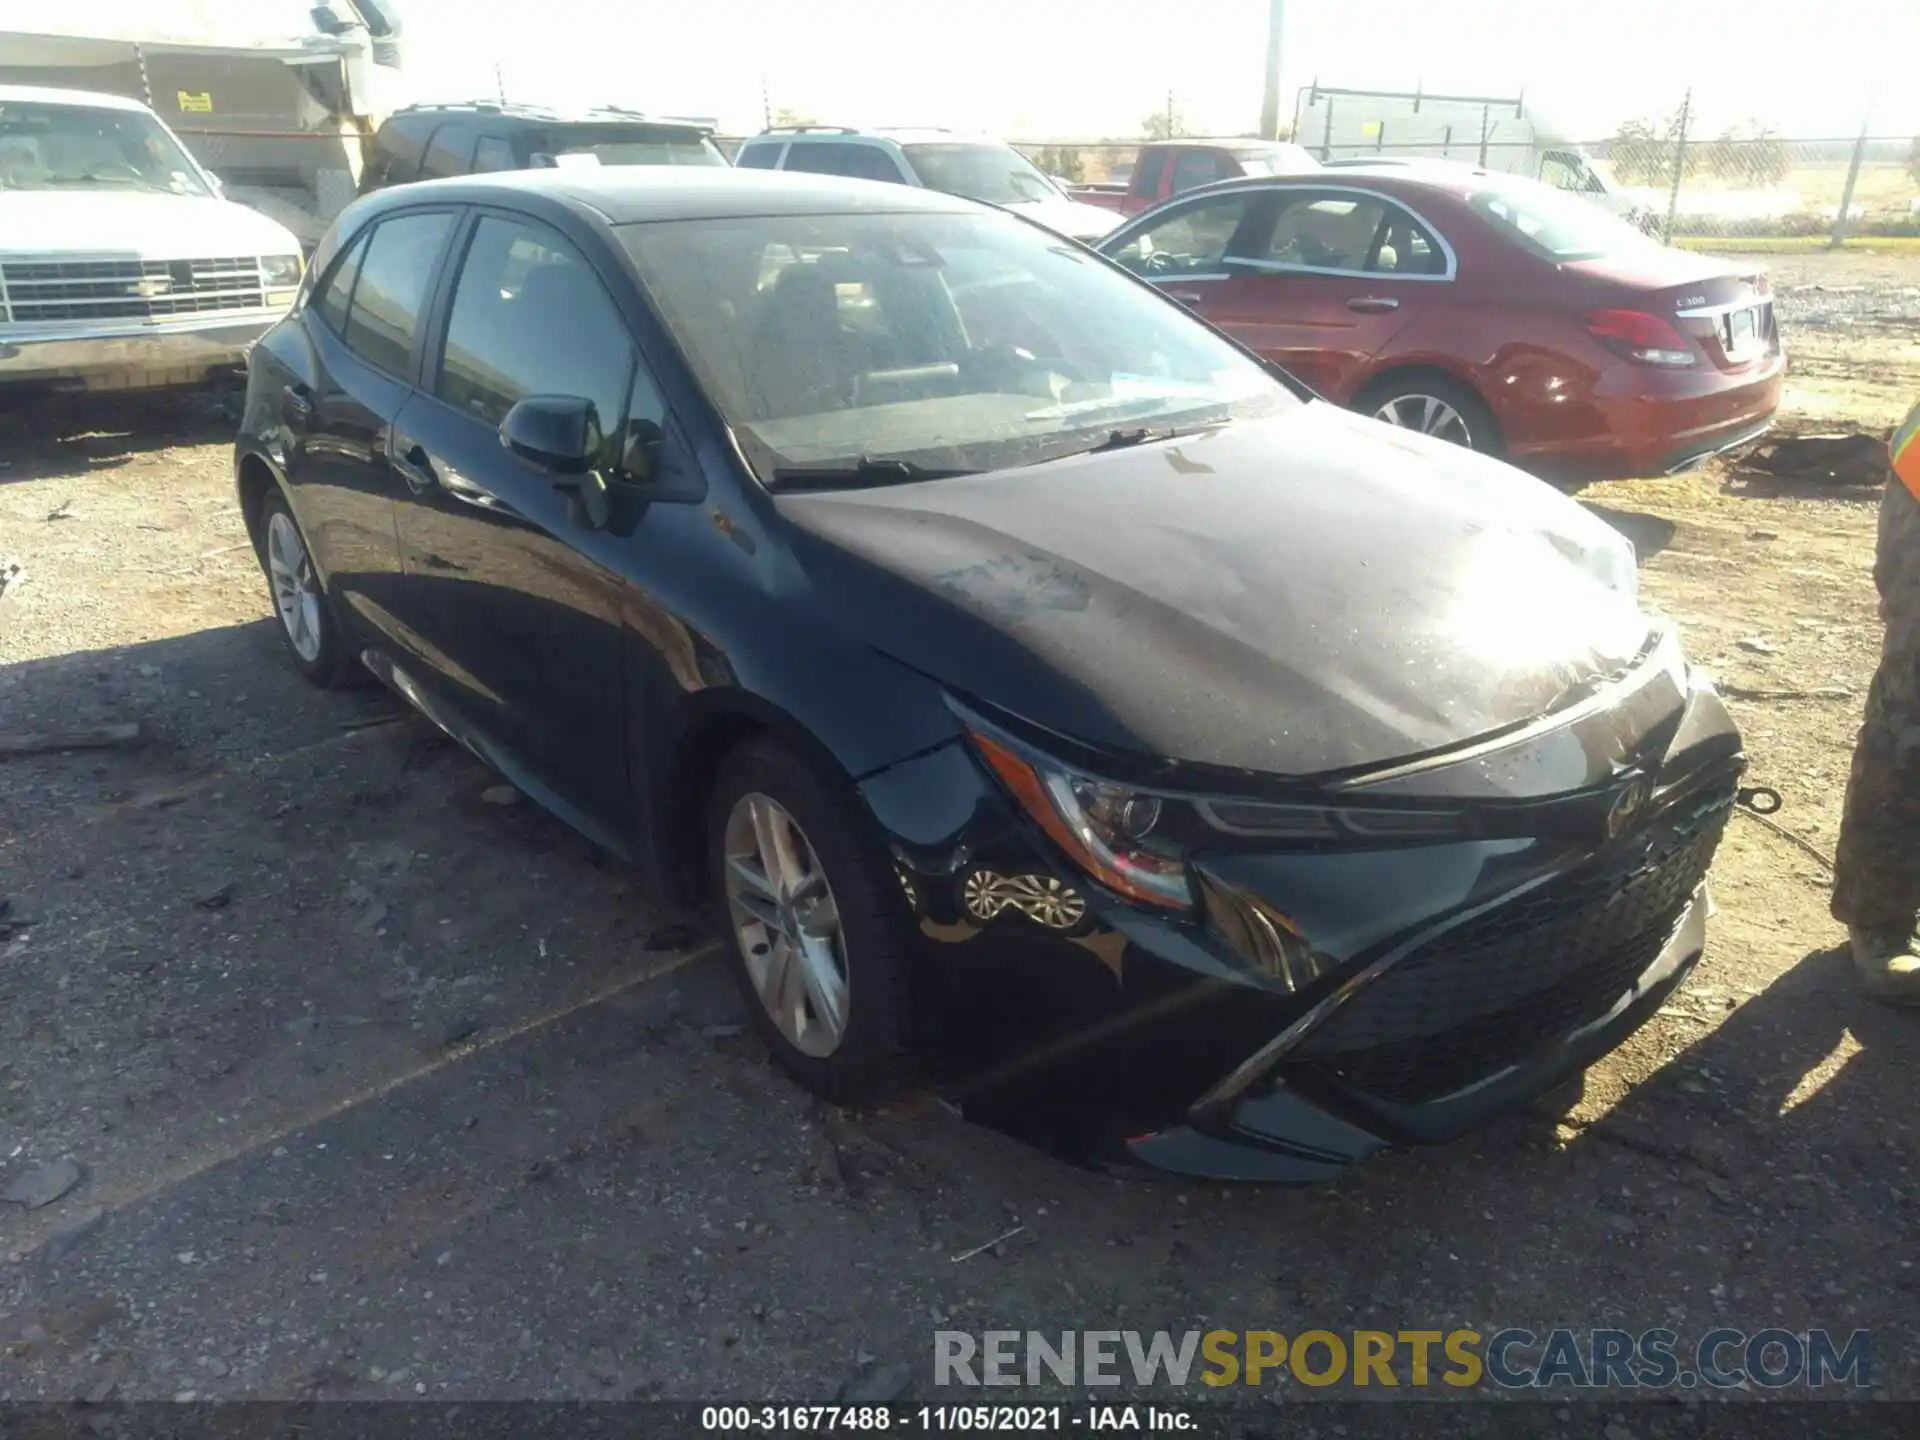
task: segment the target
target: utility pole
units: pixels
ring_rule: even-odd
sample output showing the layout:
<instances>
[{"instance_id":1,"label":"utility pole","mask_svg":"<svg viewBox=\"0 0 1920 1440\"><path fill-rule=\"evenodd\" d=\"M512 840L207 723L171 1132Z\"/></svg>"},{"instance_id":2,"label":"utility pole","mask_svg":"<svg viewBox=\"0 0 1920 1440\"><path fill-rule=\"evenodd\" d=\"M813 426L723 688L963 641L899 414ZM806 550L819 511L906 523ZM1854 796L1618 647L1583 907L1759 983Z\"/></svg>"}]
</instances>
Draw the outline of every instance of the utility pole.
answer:
<instances>
[{"instance_id":1,"label":"utility pole","mask_svg":"<svg viewBox=\"0 0 1920 1440\"><path fill-rule=\"evenodd\" d=\"M1837 249L1843 247L1846 237L1850 210L1865 152L1878 92L1876 87L1869 95L1858 138L1854 147L1829 243L1829 248Z\"/></svg>"},{"instance_id":2,"label":"utility pole","mask_svg":"<svg viewBox=\"0 0 1920 1440\"><path fill-rule=\"evenodd\" d=\"M1174 93L1170 87L1166 99L1165 124L1166 138L1170 139L1174 137L1175 131L1175 116Z\"/></svg>"},{"instance_id":3,"label":"utility pole","mask_svg":"<svg viewBox=\"0 0 1920 1440\"><path fill-rule=\"evenodd\" d=\"M499 104L504 108L507 102L502 65L496 61L494 67L497 93Z\"/></svg>"},{"instance_id":4,"label":"utility pole","mask_svg":"<svg viewBox=\"0 0 1920 1440\"><path fill-rule=\"evenodd\" d=\"M1284 10L1284 0L1268 0L1269 10L1268 32L1265 54L1265 76L1259 127L1261 137L1268 140L1279 139L1281 107L1280 72Z\"/></svg>"},{"instance_id":5,"label":"utility pole","mask_svg":"<svg viewBox=\"0 0 1920 1440\"><path fill-rule=\"evenodd\" d=\"M1691 92L1690 87L1685 94L1677 122L1672 163L1672 176L1668 210L1662 234L1662 243L1670 245L1676 221L1679 198L1685 173L1686 153L1691 116Z\"/></svg>"},{"instance_id":6,"label":"utility pole","mask_svg":"<svg viewBox=\"0 0 1920 1440\"><path fill-rule=\"evenodd\" d=\"M766 74L763 70L761 77L761 93L763 108L763 128L770 131L773 127L773 122L767 78Z\"/></svg>"}]
</instances>

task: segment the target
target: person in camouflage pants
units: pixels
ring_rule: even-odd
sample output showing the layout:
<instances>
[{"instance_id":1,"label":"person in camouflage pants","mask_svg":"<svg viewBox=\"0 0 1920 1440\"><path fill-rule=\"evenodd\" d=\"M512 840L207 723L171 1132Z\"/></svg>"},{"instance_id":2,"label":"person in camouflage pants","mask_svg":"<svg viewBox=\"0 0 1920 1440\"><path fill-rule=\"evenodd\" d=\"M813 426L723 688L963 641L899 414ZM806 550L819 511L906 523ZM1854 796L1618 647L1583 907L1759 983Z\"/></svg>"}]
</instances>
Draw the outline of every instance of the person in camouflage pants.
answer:
<instances>
[{"instance_id":1,"label":"person in camouflage pants","mask_svg":"<svg viewBox=\"0 0 1920 1440\"><path fill-rule=\"evenodd\" d=\"M1854 964L1864 986L1876 996L1896 1003L1920 1004L1920 764L1920 405L1916 405L1892 439L1893 472L1886 484L1880 513L1874 574L1885 631L1882 657L1870 690L1852 765L1839 841L1832 914L1848 927Z\"/></svg>"}]
</instances>

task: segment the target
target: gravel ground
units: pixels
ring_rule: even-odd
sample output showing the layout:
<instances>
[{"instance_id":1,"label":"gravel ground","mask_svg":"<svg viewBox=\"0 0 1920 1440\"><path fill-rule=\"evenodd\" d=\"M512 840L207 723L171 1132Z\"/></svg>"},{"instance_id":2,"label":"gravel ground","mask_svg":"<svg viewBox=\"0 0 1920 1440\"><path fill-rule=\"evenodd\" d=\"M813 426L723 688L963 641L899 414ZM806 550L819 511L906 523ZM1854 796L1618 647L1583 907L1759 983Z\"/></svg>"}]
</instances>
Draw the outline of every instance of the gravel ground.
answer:
<instances>
[{"instance_id":1,"label":"gravel ground","mask_svg":"<svg viewBox=\"0 0 1920 1440\"><path fill-rule=\"evenodd\" d=\"M314 693L283 662L231 496L222 414L198 399L0 413L0 574L23 567L0 601L0 732L139 720L139 746L0 760L0 1189L29 1178L72 1188L37 1210L0 1203L0 1397L829 1398L850 1379L926 1396L934 1328L1457 1327L1871 1328L1884 1393L1919 1394L1915 1075L1920 1019L1869 1005L1850 988L1819 860L1758 825L1736 820L1715 871L1721 908L1708 958L1685 993L1592 1075L1577 1106L1518 1117L1445 1149L1388 1157L1318 1191L1239 1189L1096 1177L958 1120L927 1100L854 1115L813 1103L769 1067L712 952L665 927L624 875L530 807L486 803L492 776L372 691ZM1849 742L1878 642L1869 580L1874 494L1799 491L1719 466L1695 476L1587 492L1642 547L1649 597L1682 621L1691 651L1731 685L1760 780L1787 796L1780 822L1830 854ZM1776 262L1795 365L1788 425L1884 427L1920 385L1912 333L1877 325L1853 255ZM1912 262L1885 283L1914 305Z\"/></svg>"}]
</instances>

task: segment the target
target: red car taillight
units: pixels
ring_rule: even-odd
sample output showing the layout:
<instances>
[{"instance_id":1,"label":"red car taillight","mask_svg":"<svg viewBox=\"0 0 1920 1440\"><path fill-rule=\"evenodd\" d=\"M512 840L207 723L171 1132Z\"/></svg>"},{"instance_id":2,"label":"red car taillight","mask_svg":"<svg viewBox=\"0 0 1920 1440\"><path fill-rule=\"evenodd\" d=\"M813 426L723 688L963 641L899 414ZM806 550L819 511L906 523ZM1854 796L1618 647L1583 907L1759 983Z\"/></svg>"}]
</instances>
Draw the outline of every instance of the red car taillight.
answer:
<instances>
[{"instance_id":1,"label":"red car taillight","mask_svg":"<svg viewBox=\"0 0 1920 1440\"><path fill-rule=\"evenodd\" d=\"M1696 352L1687 339L1671 322L1650 313L1625 309L1605 309L1588 313L1581 318L1588 332L1612 350L1640 363L1671 366L1685 366L1695 364Z\"/></svg>"}]
</instances>

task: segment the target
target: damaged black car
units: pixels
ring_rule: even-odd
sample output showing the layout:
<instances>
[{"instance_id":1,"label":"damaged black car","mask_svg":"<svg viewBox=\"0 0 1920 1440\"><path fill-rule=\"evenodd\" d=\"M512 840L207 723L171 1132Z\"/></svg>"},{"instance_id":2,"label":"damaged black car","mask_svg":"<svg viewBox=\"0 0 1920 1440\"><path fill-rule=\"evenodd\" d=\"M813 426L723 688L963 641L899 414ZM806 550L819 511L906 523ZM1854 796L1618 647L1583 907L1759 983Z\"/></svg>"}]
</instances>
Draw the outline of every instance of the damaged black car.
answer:
<instances>
[{"instance_id":1,"label":"damaged black car","mask_svg":"<svg viewBox=\"0 0 1920 1440\"><path fill-rule=\"evenodd\" d=\"M1445 1139L1574 1078L1655 1011L1701 956L1710 904L1705 878L1745 764L1736 727L1669 631L1640 608L1629 543L1569 499L1496 461L1328 405L1106 260L1020 219L935 192L781 173L560 171L431 183L360 200L337 221L290 316L255 349L236 465L241 498L294 664L322 684L367 668L537 801L637 867L659 894L712 915L765 1043L803 1085L857 1103L926 1076L971 1114L1082 1158L1219 1177L1319 1180L1384 1147Z\"/></svg>"}]
</instances>

